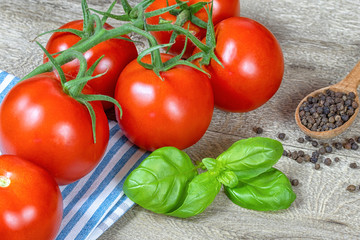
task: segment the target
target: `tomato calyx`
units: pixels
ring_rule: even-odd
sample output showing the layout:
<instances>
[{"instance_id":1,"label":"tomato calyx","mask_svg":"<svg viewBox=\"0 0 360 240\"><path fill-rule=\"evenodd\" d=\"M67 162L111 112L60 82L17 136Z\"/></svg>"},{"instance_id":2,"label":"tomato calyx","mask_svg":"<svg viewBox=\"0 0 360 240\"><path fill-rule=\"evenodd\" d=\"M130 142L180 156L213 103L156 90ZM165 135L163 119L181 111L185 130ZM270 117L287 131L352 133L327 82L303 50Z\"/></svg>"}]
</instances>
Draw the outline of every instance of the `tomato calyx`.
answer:
<instances>
[{"instance_id":1,"label":"tomato calyx","mask_svg":"<svg viewBox=\"0 0 360 240\"><path fill-rule=\"evenodd\" d=\"M11 182L10 178L9 178L5 176L0 176L0 187L5 188L9 186Z\"/></svg>"},{"instance_id":2,"label":"tomato calyx","mask_svg":"<svg viewBox=\"0 0 360 240\"><path fill-rule=\"evenodd\" d=\"M96 117L95 112L92 106L89 102L94 101L107 101L112 103L119 108L120 116L121 119L122 115L122 109L119 103L113 98L105 95L97 94L83 94L82 92L87 82L93 79L101 76L105 74L106 72L93 76L92 75L96 67L104 56L100 57L87 71L87 62L85 58L82 53L71 49L68 53L74 59L78 59L80 63L79 71L75 79L67 81L64 73L61 67L45 48L41 44L37 42L37 43L44 52L49 59L49 61L54 67L58 73L62 87L64 92L77 101L85 106L88 110L91 118L92 125L93 139L96 144Z\"/></svg>"}]
</instances>

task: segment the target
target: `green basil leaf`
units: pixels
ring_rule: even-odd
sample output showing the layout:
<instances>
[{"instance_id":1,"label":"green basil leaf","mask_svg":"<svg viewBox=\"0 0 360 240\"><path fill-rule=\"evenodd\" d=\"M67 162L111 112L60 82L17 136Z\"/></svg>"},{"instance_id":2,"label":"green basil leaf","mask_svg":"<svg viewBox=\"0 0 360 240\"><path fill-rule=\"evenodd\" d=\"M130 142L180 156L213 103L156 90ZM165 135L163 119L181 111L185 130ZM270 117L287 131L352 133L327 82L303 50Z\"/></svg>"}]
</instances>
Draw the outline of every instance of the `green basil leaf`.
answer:
<instances>
[{"instance_id":1,"label":"green basil leaf","mask_svg":"<svg viewBox=\"0 0 360 240\"><path fill-rule=\"evenodd\" d=\"M269 138L257 137L236 141L228 150L219 155L217 159L218 165L228 170L234 171L240 180L245 179L250 179L257 176L271 168L275 163L279 160L283 153L283 148L282 144L278 141Z\"/></svg>"},{"instance_id":2,"label":"green basil leaf","mask_svg":"<svg viewBox=\"0 0 360 240\"><path fill-rule=\"evenodd\" d=\"M237 186L239 181L236 175L233 171L223 171L225 172L221 172L219 176L217 177L218 181L228 187L232 188Z\"/></svg>"},{"instance_id":3,"label":"green basil leaf","mask_svg":"<svg viewBox=\"0 0 360 240\"><path fill-rule=\"evenodd\" d=\"M217 181L216 175L210 172L205 172L196 176L189 184L187 189L186 196L182 204L174 211L165 214L172 216L184 218L190 217L198 214L202 212L212 203L216 196L219 192L221 188L221 183Z\"/></svg>"},{"instance_id":4,"label":"green basil leaf","mask_svg":"<svg viewBox=\"0 0 360 240\"><path fill-rule=\"evenodd\" d=\"M173 210L183 201L186 191L188 183L198 174L188 155L179 149L172 147L165 147L156 150L149 155L136 169L132 171L125 181L123 189L125 194L134 202L143 207L156 213L165 213Z\"/></svg>"},{"instance_id":5,"label":"green basil leaf","mask_svg":"<svg viewBox=\"0 0 360 240\"><path fill-rule=\"evenodd\" d=\"M210 158L204 158L206 159L202 159L202 163L203 163L207 170L212 170L216 168L216 161L217 163L216 159Z\"/></svg>"},{"instance_id":6,"label":"green basil leaf","mask_svg":"<svg viewBox=\"0 0 360 240\"><path fill-rule=\"evenodd\" d=\"M296 195L293 191L289 179L280 171L274 168L272 168L267 171L252 179L248 180L241 180L238 185L234 188L225 187L225 192L232 202L244 208L262 211L273 211L288 208L295 199Z\"/></svg>"}]
</instances>

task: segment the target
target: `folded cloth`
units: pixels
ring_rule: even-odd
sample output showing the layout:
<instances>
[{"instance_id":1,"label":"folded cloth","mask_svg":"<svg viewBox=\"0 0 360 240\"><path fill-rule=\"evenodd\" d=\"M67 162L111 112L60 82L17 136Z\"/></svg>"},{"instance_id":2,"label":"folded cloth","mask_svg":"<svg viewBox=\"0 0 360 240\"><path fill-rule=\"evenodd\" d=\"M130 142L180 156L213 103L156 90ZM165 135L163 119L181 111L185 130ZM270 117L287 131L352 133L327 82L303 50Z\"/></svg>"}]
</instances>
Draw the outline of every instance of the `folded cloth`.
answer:
<instances>
[{"instance_id":1,"label":"folded cloth","mask_svg":"<svg viewBox=\"0 0 360 240\"><path fill-rule=\"evenodd\" d=\"M149 153L140 149L131 143L122 133L118 125L115 121L109 121L110 135L108 147L102 160L94 170L78 181L68 185L60 187L63 199L63 220L56 240L65 239L73 240L77 239L81 240L86 239L96 239L121 217L125 212L131 208L134 204L124 193L122 189L124 181L128 174L139 165L142 160L147 157ZM0 69L0 103L3 100L6 94L20 79Z\"/></svg>"}]
</instances>

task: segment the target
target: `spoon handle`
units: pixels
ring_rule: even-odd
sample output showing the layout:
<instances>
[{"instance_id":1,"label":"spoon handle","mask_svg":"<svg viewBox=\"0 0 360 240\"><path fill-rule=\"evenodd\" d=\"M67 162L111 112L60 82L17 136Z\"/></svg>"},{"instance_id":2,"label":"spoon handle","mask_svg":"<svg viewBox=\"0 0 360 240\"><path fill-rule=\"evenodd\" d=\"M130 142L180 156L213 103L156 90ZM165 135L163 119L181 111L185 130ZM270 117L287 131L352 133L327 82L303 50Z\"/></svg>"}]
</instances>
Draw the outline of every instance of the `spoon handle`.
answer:
<instances>
[{"instance_id":1,"label":"spoon handle","mask_svg":"<svg viewBox=\"0 0 360 240\"><path fill-rule=\"evenodd\" d=\"M336 85L339 87L340 87L349 91L355 91L355 93L356 93L358 85L360 84L360 60L356 65L346 77Z\"/></svg>"}]
</instances>

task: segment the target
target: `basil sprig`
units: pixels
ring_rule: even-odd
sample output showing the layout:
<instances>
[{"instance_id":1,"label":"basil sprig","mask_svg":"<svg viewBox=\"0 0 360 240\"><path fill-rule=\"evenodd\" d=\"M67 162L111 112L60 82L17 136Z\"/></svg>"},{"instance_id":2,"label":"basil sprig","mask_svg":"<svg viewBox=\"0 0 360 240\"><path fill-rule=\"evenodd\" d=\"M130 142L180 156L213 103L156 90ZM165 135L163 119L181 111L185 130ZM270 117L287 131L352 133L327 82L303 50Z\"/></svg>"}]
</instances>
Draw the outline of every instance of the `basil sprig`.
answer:
<instances>
[{"instance_id":1,"label":"basil sprig","mask_svg":"<svg viewBox=\"0 0 360 240\"><path fill-rule=\"evenodd\" d=\"M280 158L283 152L282 143L269 138L256 137L238 141L215 159L206 157L199 165L194 166L187 154L175 147L165 147L154 151L128 176L124 184L124 192L130 199L139 205L153 212L184 218L196 215L204 211L213 201L223 185L226 194L233 203L245 208L262 211L273 211L288 208L296 197L289 180L281 171L277 170L273 166ZM208 170L199 174L198 168Z\"/></svg>"}]
</instances>

